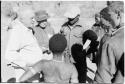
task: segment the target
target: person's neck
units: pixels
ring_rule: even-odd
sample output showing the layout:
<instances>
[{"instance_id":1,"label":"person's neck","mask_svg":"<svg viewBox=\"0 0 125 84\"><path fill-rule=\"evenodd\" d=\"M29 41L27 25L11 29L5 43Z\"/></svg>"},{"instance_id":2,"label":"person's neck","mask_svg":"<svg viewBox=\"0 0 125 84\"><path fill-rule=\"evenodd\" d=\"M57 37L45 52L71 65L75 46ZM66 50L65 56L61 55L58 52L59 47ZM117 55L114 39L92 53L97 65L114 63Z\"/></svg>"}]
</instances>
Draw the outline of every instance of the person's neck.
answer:
<instances>
[{"instance_id":1,"label":"person's neck","mask_svg":"<svg viewBox=\"0 0 125 84\"><path fill-rule=\"evenodd\" d=\"M53 60L59 62L63 62L64 61L63 58L62 54L53 54Z\"/></svg>"}]
</instances>

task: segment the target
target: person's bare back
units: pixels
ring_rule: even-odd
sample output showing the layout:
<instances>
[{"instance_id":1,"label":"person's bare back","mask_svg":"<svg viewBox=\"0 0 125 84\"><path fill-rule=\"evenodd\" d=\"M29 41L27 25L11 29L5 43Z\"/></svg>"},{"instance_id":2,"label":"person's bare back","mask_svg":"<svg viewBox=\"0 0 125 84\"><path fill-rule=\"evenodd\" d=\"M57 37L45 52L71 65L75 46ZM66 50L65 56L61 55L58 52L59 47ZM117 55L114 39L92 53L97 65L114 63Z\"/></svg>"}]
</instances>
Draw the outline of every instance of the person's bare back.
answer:
<instances>
[{"instance_id":1,"label":"person's bare back","mask_svg":"<svg viewBox=\"0 0 125 84\"><path fill-rule=\"evenodd\" d=\"M78 74L76 69L74 65L73 67L73 64L68 63L64 62L64 61L63 57L64 59L63 53L67 45L67 41L65 37L63 35L59 34L55 34L49 41L49 49L52 51L53 55L53 60L42 60L34 64L29 70L24 73L20 79L20 82L26 81L27 80L33 76L37 73L41 72L43 73L42 76L44 78L44 82L51 83L55 82L62 83L78 83Z\"/></svg>"},{"instance_id":2,"label":"person's bare back","mask_svg":"<svg viewBox=\"0 0 125 84\"><path fill-rule=\"evenodd\" d=\"M70 83L68 82L73 82L77 81L77 72L75 67L73 67L75 66L69 63L66 63L61 61L49 60L42 60L33 67L35 70L42 71L44 78L44 82L65 82Z\"/></svg>"}]
</instances>

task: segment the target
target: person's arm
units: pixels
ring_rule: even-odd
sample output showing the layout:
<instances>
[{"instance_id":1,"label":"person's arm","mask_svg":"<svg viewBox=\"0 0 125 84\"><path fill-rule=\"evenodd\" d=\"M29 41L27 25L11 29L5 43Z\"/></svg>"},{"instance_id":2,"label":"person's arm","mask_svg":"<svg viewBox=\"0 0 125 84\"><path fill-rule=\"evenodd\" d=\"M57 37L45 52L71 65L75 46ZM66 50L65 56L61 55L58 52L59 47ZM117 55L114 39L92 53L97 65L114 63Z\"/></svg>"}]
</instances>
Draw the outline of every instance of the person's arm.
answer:
<instances>
[{"instance_id":1,"label":"person's arm","mask_svg":"<svg viewBox=\"0 0 125 84\"><path fill-rule=\"evenodd\" d=\"M99 61L98 59L99 63L97 67L97 71L95 75L95 79L94 80L99 83L111 83L111 81L113 77L113 75L114 75L116 71L115 60L114 52L115 52L113 48L114 47L109 44L109 43L105 43L102 48L101 57Z\"/></svg>"},{"instance_id":2,"label":"person's arm","mask_svg":"<svg viewBox=\"0 0 125 84\"><path fill-rule=\"evenodd\" d=\"M43 65L43 61L42 60L38 62L31 67L21 76L19 80L20 82L24 82L31 78L32 77L36 74L40 72L42 69Z\"/></svg>"},{"instance_id":3,"label":"person's arm","mask_svg":"<svg viewBox=\"0 0 125 84\"><path fill-rule=\"evenodd\" d=\"M28 81L29 78L33 77L36 73L36 71L32 68L29 69L20 77L19 82L24 82Z\"/></svg>"},{"instance_id":4,"label":"person's arm","mask_svg":"<svg viewBox=\"0 0 125 84\"><path fill-rule=\"evenodd\" d=\"M79 82L78 79L78 73L74 65L72 68L72 73L70 82L73 83L78 83Z\"/></svg>"}]
</instances>

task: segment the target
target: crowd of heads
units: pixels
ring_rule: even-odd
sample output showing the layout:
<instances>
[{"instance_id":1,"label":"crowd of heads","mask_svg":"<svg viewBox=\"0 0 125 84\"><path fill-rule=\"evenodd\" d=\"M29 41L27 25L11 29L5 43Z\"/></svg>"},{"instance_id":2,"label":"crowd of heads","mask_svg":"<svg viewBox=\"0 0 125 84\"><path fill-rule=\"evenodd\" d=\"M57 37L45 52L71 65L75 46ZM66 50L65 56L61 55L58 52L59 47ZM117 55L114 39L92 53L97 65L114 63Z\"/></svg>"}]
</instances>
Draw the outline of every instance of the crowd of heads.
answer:
<instances>
[{"instance_id":1,"label":"crowd of heads","mask_svg":"<svg viewBox=\"0 0 125 84\"><path fill-rule=\"evenodd\" d=\"M100 13L96 13L95 16L95 23L97 23L93 26L102 26L100 27L106 31L106 33L111 31L117 28L122 24L124 9L124 3L121 1L107 1L107 6L109 6L105 8L100 11ZM30 27L33 26L34 22L34 18L37 23L37 26L39 26L44 29L47 25L47 20L49 17L48 13L46 11L42 10L36 11L38 12L33 11L33 9L29 7L24 7L26 8L21 8L18 12L18 13L13 12L13 17L14 19L18 17L18 18L22 19L21 20L25 25ZM64 14L64 16L68 18L68 24L72 26L74 24L79 20L80 14L80 9L77 7L73 7L73 8L69 10L69 11ZM53 44L49 45L53 51L51 51L55 53L56 50L54 49L55 48L57 47L58 50L58 47L53 45L55 42L59 42L58 41L52 42L52 39L50 39L50 42ZM84 44L86 40L85 38L89 38L90 39L88 34L89 34L88 31L93 32L89 30L86 32L84 34L88 33L87 36L83 35L84 36L83 39L83 44ZM58 38L54 36L53 39L57 40ZM62 43L59 43L55 45L63 46L59 44L61 44ZM93 39L98 36L93 36L95 37L91 39ZM55 46L54 47L53 49L53 47L51 46ZM64 41L64 38L63 39ZM97 41L97 38L96 39Z\"/></svg>"},{"instance_id":2,"label":"crowd of heads","mask_svg":"<svg viewBox=\"0 0 125 84\"><path fill-rule=\"evenodd\" d=\"M124 23L123 24L124 12L124 3L121 1L108 1L107 3L107 7L106 7L100 11L100 13L95 14L95 22L96 24L94 26L100 27L105 30L106 33L109 33L121 27ZM31 8L29 7L24 7L26 8L21 8L17 13L15 12L11 13L13 14L11 15L13 20L17 18L27 27L33 27L36 20L37 24L36 26L40 26L43 29L48 25L47 20L49 17L48 13L46 11L42 10L40 10L36 12ZM89 51L88 49L88 54L95 52L95 49L96 51L99 44L98 40L97 42L98 36L95 32L91 30L86 30L82 35L82 44L74 44L71 48L71 53L76 62L87 61L84 59L80 59L83 57L81 56L87 55L87 53L84 49L84 47L85 45L90 46ZM67 40L64 35L60 34L54 34L49 40L49 47L50 51L54 54L58 54L58 56L60 56L59 54L62 54L65 50L67 46ZM80 15L80 9L76 7L74 7L64 14L64 15L68 20L68 24L71 26L78 22ZM122 70L124 69L119 69ZM120 60L122 61L122 59ZM120 62L122 63L124 62Z\"/></svg>"}]
</instances>

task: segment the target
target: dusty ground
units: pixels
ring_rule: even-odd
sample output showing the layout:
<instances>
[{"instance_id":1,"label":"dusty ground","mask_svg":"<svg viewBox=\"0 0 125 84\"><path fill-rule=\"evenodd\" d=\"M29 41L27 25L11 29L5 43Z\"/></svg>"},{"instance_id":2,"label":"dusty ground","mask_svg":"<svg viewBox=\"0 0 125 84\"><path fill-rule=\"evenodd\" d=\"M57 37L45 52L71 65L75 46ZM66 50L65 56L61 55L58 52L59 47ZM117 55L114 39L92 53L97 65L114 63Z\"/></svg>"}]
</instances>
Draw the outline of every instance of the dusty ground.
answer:
<instances>
[{"instance_id":1,"label":"dusty ground","mask_svg":"<svg viewBox=\"0 0 125 84\"><path fill-rule=\"evenodd\" d=\"M65 21L65 17L63 15L65 12L67 8L67 7L74 6L79 6L81 10L81 17L80 22L83 27L85 30L91 28L91 27L94 22L94 14L98 12L103 8L106 6L106 2L102 1L79 1L81 2L75 1L71 2L67 1L66 2L64 1L58 2L60 1L53 1L53 2L48 1L30 2L32 1L28 2L16 2L18 1L12 2L14 1L9 2L5 1L7 2L2 2L1 8L2 12L1 17L1 69L2 81L5 82L11 77L15 76L14 75L13 69L11 67L7 67L6 64L8 63L7 60L4 59L4 56L7 43L8 37L8 32L6 30L7 26L10 22L9 18L5 17L6 14L9 14L14 7L18 6L20 7L25 5L32 6L36 10L42 9L47 11L51 17L50 20L50 22L56 33L58 32L61 27L61 26Z\"/></svg>"}]
</instances>

